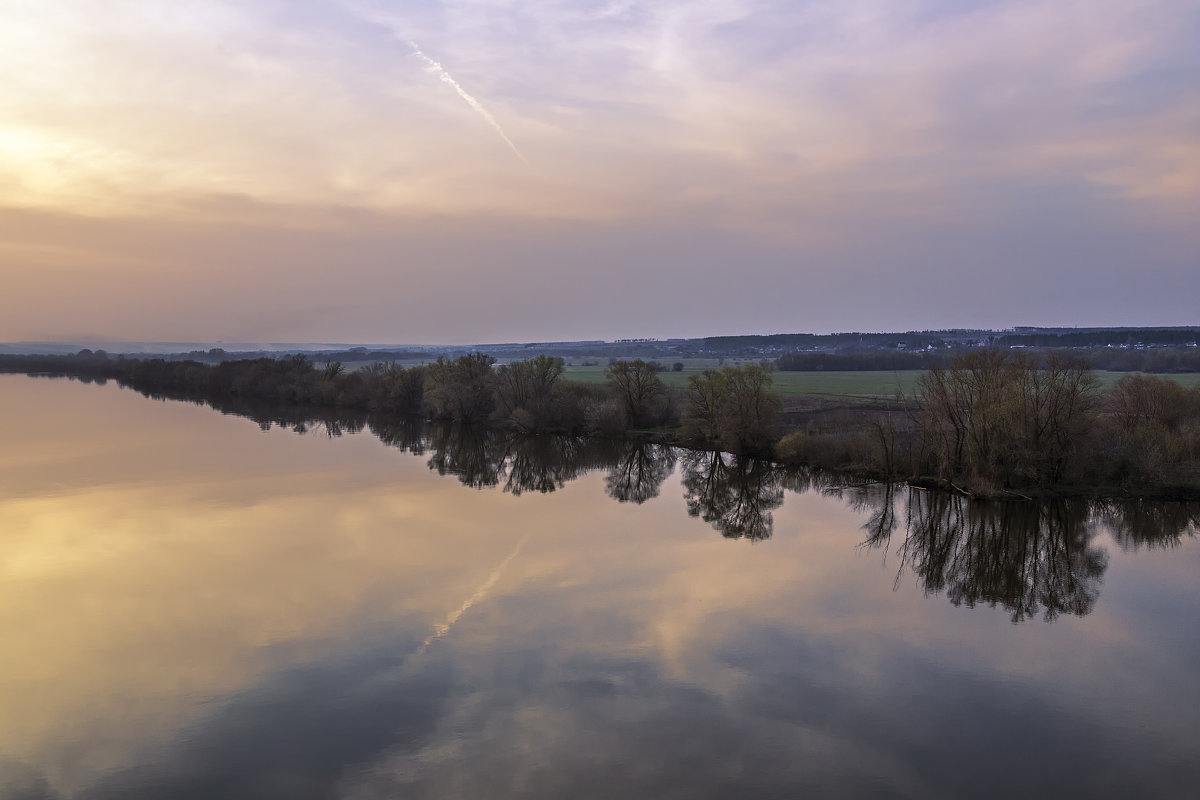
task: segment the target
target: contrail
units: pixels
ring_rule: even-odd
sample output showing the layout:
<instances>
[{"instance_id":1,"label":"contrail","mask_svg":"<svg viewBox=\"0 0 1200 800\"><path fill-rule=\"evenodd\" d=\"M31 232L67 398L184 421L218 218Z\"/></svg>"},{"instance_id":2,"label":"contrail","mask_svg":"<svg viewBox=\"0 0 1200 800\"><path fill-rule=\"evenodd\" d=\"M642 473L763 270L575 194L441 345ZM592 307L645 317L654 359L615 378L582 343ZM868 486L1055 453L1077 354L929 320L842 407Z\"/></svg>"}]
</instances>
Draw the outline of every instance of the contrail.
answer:
<instances>
[{"instance_id":1,"label":"contrail","mask_svg":"<svg viewBox=\"0 0 1200 800\"><path fill-rule=\"evenodd\" d=\"M477 99L467 92L463 88L439 63L428 56L420 49L416 43L411 40L407 42L416 55L428 65L429 70L436 74L442 81L450 85L457 93L465 101L488 123L522 162L528 166L529 162L505 133L498 122Z\"/></svg>"},{"instance_id":2,"label":"contrail","mask_svg":"<svg viewBox=\"0 0 1200 800\"><path fill-rule=\"evenodd\" d=\"M476 603L485 598L500 578L505 568L518 554L528 539L527 533L509 554L496 568L482 585L470 596L463 603L459 608L448 615L445 620L436 624L433 632L424 642L418 653L423 652L432 642L445 636L462 615Z\"/></svg>"}]
</instances>

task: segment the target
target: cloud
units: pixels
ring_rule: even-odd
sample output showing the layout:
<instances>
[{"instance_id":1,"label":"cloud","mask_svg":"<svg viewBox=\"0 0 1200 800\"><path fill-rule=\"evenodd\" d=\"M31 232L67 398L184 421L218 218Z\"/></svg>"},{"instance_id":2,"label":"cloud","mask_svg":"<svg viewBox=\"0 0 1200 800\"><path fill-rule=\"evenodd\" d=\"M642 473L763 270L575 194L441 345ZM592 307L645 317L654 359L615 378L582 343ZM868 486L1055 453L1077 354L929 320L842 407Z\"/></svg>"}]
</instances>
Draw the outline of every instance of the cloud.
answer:
<instances>
[{"instance_id":1,"label":"cloud","mask_svg":"<svg viewBox=\"0 0 1200 800\"><path fill-rule=\"evenodd\" d=\"M570 2L522 5L465 3L396 20L394 11L321 3L293 20L242 5L213 4L204 11L149 11L137 2L96 10L21 8L6 25L0 67L9 88L0 135L0 165L12 173L22 203L145 205L165 195L227 193L292 203L333 202L378 209L512 210L638 210L658 204L683 205L721 192L738 209L779 202L763 184L790 184L794 193L813 180L868 191L879 181L902 182L914 192L935 192L958 181L1019 180L1047 171L1142 198L1194 195L1195 159L1178 155L1165 170L1147 144L1190 141L1200 125L1200 104L1184 83L1147 93L1175 69L1197 69L1186 45L1199 16L1174 3L1154 2L1051 6L1026 0L972 5L933 2L905 6L863 0L834 4L723 2L613 5L586 13ZM512 138L465 85L502 104L522 140L546 154L529 176L490 162L444 106L414 78L390 38L363 16L431 45L457 65L455 78L418 49L417 53L520 156Z\"/></svg>"},{"instance_id":2,"label":"cloud","mask_svg":"<svg viewBox=\"0 0 1200 800\"><path fill-rule=\"evenodd\" d=\"M11 232L0 248L0 272L40 298L60 297L64 313L103 315L81 291L105 270L109 288L138 275L170 306L213 274L238 274L246 303L226 297L217 316L244 330L294 330L285 320L320 308L322 330L353 330L355 319L395 316L382 302L352 291L330 304L327 291L280 283L298 273L317 280L330 262L392 298L430 274L429 296L441 298L440 273L494 291L502 270L539 278L534 338L558 338L576 287L597 285L613 306L604 334L624 335L624 324L649 329L682 286L716 310L790 327L795 314L760 312L774 299L726 278L733 263L773 288L817 287L838 293L809 311L851 320L863 281L889 287L956 273L963 284L988 279L1000 265L1038 263L1063 288L1123 269L1094 242L1116 240L1174 289L1139 288L1140 319L1177 318L1179 289L1195 285L1180 265L1196 259L1191 219L1200 196L1199 10L1171 0L1047 4L1033 0L797 3L751 0L580 3L475 1L399 7L370 0L318 0L300 8L226 2L191 5L65 2L7 8L0 49L0 208L39 210L62 223L49 241ZM941 287L934 302L914 297L911 317L883 308L866 320L917 321L966 296ZM453 93L421 73L396 37L419 43L454 71L434 71ZM1034 316L1029 295L1014 288L996 323ZM143 311L139 332L171 326L177 312ZM251 316L279 294L289 309L273 322ZM538 154L531 164L496 155L496 134L515 151ZM4 308L9 336L31 332L17 309ZM417 338L470 337L441 323ZM319 258L293 249L297 239L322 241ZM1092 321L1134 312L1110 300ZM664 332L693 330L680 311ZM1047 303L1036 313L1083 322ZM1127 298L1132 291L1114 278L1102 288ZM114 234L150 230L151 245ZM489 311L494 334L516 327ZM628 298L630 284L643 287L645 307ZM489 250L447 240L447 229ZM723 242L707 254L696 241Z\"/></svg>"}]
</instances>

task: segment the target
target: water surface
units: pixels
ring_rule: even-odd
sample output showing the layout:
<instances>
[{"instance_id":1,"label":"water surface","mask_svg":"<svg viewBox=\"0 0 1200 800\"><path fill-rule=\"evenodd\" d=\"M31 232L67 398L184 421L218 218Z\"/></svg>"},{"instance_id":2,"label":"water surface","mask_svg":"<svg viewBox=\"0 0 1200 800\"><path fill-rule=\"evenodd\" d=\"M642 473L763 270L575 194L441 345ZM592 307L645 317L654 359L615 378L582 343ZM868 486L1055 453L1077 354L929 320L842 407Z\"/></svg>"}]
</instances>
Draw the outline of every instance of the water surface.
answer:
<instances>
[{"instance_id":1,"label":"water surface","mask_svg":"<svg viewBox=\"0 0 1200 800\"><path fill-rule=\"evenodd\" d=\"M396 422L289 419L284 427L182 402L152 400L110 385L0 375L0 748L0 798L776 797L809 794L838 797L1189 796L1200 781L1195 734L1200 718L1200 581L1195 507L1158 504L977 505L929 493L837 486L760 462L620 444L415 428Z\"/></svg>"}]
</instances>

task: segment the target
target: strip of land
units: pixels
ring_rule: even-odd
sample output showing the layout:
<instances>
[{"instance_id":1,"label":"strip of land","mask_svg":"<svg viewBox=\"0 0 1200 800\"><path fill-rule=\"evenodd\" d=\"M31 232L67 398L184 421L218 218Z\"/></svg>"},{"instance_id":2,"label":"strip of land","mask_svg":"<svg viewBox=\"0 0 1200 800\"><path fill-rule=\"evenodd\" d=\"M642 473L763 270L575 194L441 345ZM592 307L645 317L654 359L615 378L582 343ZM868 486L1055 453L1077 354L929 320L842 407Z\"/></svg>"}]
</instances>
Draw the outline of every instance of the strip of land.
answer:
<instances>
[{"instance_id":1,"label":"strip of land","mask_svg":"<svg viewBox=\"0 0 1200 800\"><path fill-rule=\"evenodd\" d=\"M152 396L207 400L215 404L250 401L401 417L412 416L467 425L492 425L524 434L649 438L660 443L731 452L846 473L863 480L902 480L977 496L1008 497L1061 494L1181 497L1200 496L1200 382L1191 377L1095 374L1083 360L1057 351L1043 355L984 347L961 354L927 371L773 372L769 362L664 365L639 359L567 366L562 359L543 355L501 364L482 352L415 366L376 362L351 370L335 360L317 365L304 355L202 363L194 360L124 358L88 351L66 356L0 356L0 371L117 381Z\"/></svg>"}]
</instances>

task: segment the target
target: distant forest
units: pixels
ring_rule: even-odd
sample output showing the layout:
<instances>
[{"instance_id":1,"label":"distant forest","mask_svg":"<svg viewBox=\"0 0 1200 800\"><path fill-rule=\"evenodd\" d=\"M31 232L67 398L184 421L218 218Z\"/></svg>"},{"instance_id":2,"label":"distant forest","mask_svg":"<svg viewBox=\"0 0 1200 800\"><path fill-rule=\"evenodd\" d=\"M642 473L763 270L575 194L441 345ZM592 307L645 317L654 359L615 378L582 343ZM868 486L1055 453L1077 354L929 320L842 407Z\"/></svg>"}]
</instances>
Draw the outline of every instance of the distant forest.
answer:
<instances>
[{"instance_id":1,"label":"distant forest","mask_svg":"<svg viewBox=\"0 0 1200 800\"><path fill-rule=\"evenodd\" d=\"M859 352L831 353L794 352L781 355L775 361L776 368L782 371L835 371L844 370L869 371L926 370L936 365L945 367L961 350L914 352L893 350ZM1020 349L1026 349L1044 360L1055 354L1067 354L1082 359L1091 369L1121 372L1170 373L1200 373L1200 349L1191 347L1164 347L1149 349L1124 349L1116 347L1101 347L1079 350L1063 350L1021 345Z\"/></svg>"},{"instance_id":2,"label":"distant forest","mask_svg":"<svg viewBox=\"0 0 1200 800\"><path fill-rule=\"evenodd\" d=\"M1198 335L1195 329L1168 328L1164 329L1116 329L1058 333L1021 333L1007 334L997 337L994 344L1004 347L1017 346L1057 348L1062 347L1096 347L1153 345L1195 345Z\"/></svg>"},{"instance_id":3,"label":"distant forest","mask_svg":"<svg viewBox=\"0 0 1200 800\"><path fill-rule=\"evenodd\" d=\"M222 361L303 355L315 360L357 364L377 362L431 363L440 357L451 359L480 352L500 361L521 361L540 355L563 358L568 364L581 361L642 360L670 363L688 359L770 359L779 371L857 370L923 370L935 365L946 366L955 355L987 348L1040 351L1066 350L1098 370L1163 373L1200 372L1200 326L1167 328L1018 328L1001 331L963 329L893 333L852 332L825 334L788 334L721 336L687 339L637 339L481 344L462 346L355 347L337 350L227 351L219 347L166 354L161 358L215 364ZM147 357L136 353L124 353L131 358Z\"/></svg>"}]
</instances>

